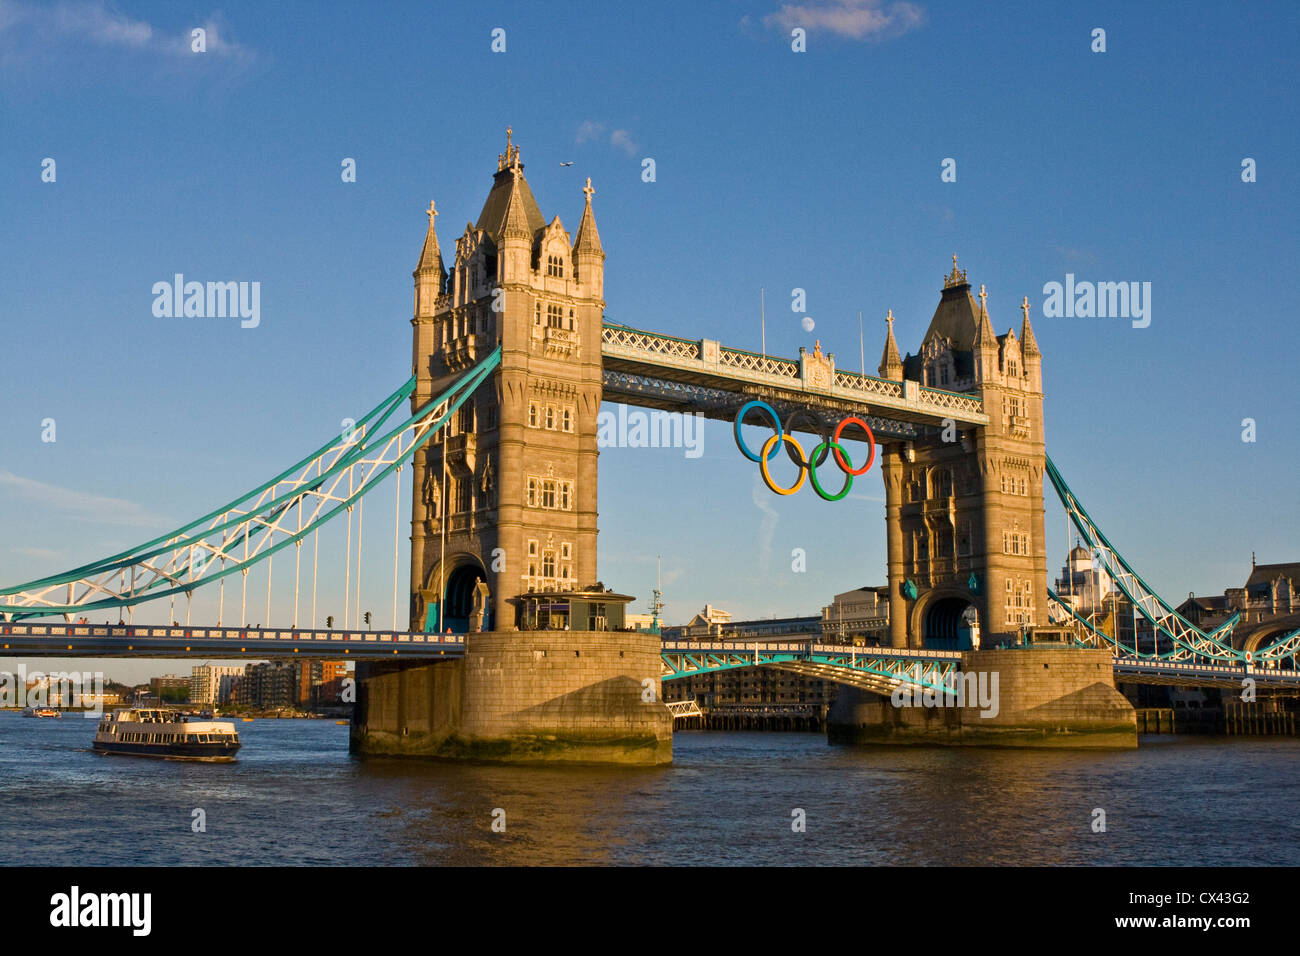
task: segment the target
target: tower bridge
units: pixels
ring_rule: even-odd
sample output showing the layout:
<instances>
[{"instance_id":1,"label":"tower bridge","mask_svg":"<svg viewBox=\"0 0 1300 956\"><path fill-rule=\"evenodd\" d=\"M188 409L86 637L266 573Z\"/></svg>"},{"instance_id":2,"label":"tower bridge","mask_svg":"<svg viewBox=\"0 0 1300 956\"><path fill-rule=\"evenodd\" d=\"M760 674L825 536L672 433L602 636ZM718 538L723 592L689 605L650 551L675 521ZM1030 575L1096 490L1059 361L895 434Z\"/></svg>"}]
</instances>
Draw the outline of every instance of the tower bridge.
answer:
<instances>
[{"instance_id":1,"label":"tower bridge","mask_svg":"<svg viewBox=\"0 0 1300 956\"><path fill-rule=\"evenodd\" d=\"M877 376L846 370L818 346L791 359L633 328L604 320L604 257L588 179L575 235L541 214L510 131L481 211L456 237L449 268L442 255L433 202L414 275L413 375L356 425L256 489L165 536L66 572L0 590L0 655L189 656L354 656L361 662L353 745L359 752L656 763L671 759L671 718L658 693L660 683L704 670L771 665L844 683L832 722L839 739L1120 747L1136 744L1133 709L1114 688L1114 675L1157 683L1258 681L1291 687L1300 631L1276 634L1246 649L1232 642L1236 618L1208 634L1184 619L1151 589L1111 545L1045 455L1042 357L1024 299L1019 329L995 334L983 285L977 297L955 257L917 354L900 354L890 313ZM603 400L732 420L741 452L760 464L783 447L797 459L835 457L848 474L879 468L884 484L890 615L889 647L865 649L805 642L757 647L665 646L657 635L621 630L627 597L603 586L597 568L597 420ZM1161 636L1158 648L1146 657L1079 619L1048 590L1043 495L1045 479L1125 595ZM399 569L394 538L392 628L377 633L360 627L362 503L379 485L394 486L410 545L410 569ZM219 620L239 587L239 622L247 622L249 569L266 568L268 613L273 558L293 548L293 620L263 629L189 623L189 599L198 587L219 591ZM995 720L948 708L942 717L889 709L886 694L904 683L942 693L954 674L999 672L1004 702ZM344 627L318 629L315 597L318 529L335 518L348 524ZM90 625L85 615L106 611L130 618L137 604L184 601L184 626ZM766 415L774 433L757 456L743 443L741 431ZM299 595L309 541L312 585L309 615ZM353 511L357 517L357 603L351 605ZM793 431L825 439L806 457ZM968 643L972 620L984 650Z\"/></svg>"}]
</instances>

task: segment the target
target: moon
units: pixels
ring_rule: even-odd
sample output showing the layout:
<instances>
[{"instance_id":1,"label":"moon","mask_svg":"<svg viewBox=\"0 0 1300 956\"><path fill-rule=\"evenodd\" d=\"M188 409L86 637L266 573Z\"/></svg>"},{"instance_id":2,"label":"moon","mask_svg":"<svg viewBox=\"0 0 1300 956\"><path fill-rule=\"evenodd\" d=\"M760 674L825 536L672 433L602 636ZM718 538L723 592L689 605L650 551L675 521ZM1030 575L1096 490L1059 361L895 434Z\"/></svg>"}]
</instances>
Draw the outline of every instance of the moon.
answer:
<instances>
[{"instance_id":1,"label":"moon","mask_svg":"<svg viewBox=\"0 0 1300 956\"><path fill-rule=\"evenodd\" d=\"M802 318L801 323L802 327L805 332L813 332L815 325L813 318L806 315Z\"/></svg>"}]
</instances>

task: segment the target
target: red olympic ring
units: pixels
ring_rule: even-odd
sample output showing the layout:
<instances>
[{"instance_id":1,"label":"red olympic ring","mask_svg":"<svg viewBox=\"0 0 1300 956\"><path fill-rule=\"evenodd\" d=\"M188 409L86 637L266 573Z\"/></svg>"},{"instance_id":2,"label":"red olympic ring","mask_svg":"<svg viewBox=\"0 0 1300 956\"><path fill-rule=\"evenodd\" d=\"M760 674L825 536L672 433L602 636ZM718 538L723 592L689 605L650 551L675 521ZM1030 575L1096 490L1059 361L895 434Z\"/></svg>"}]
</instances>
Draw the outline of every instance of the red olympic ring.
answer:
<instances>
[{"instance_id":1,"label":"red olympic ring","mask_svg":"<svg viewBox=\"0 0 1300 956\"><path fill-rule=\"evenodd\" d=\"M876 444L873 433L865 421L855 416L848 416L840 422L833 433L833 443L838 444L841 440L843 429L850 423L856 424L866 432L870 449L870 453L866 463L860 470L851 470L851 463L847 463L844 459L839 448L835 446L834 451L837 462L841 469L851 476L859 476L869 471L873 464L876 454Z\"/></svg>"}]
</instances>

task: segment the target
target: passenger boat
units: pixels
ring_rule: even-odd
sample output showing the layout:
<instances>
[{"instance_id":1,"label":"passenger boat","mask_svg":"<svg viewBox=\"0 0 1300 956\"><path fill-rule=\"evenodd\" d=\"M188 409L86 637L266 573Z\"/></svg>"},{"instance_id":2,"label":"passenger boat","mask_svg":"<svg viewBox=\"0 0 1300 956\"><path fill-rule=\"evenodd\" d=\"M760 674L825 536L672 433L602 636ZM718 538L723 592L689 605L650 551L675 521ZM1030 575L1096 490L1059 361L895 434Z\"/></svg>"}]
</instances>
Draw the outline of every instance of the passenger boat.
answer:
<instances>
[{"instance_id":1,"label":"passenger boat","mask_svg":"<svg viewBox=\"0 0 1300 956\"><path fill-rule=\"evenodd\" d=\"M61 718L62 714L59 710L47 707L26 707L23 712L23 717L44 718Z\"/></svg>"},{"instance_id":2,"label":"passenger boat","mask_svg":"<svg viewBox=\"0 0 1300 956\"><path fill-rule=\"evenodd\" d=\"M230 722L187 720L176 712L157 709L123 709L102 717L93 742L93 750L98 753L155 757L169 759L209 762L231 762L240 748L238 734Z\"/></svg>"}]
</instances>

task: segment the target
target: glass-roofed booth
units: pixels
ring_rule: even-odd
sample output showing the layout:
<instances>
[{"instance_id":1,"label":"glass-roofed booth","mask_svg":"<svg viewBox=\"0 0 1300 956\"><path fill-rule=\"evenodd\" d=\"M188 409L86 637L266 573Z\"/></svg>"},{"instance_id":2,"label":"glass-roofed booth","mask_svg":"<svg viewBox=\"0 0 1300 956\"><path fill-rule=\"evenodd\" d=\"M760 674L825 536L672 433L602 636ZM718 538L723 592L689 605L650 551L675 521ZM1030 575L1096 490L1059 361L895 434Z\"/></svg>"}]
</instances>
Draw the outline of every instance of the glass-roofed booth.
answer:
<instances>
[{"instance_id":1,"label":"glass-roofed booth","mask_svg":"<svg viewBox=\"0 0 1300 956\"><path fill-rule=\"evenodd\" d=\"M515 598L517 627L521 630L583 630L600 631L625 629L626 606L635 598L598 587L578 590L529 591Z\"/></svg>"}]
</instances>

